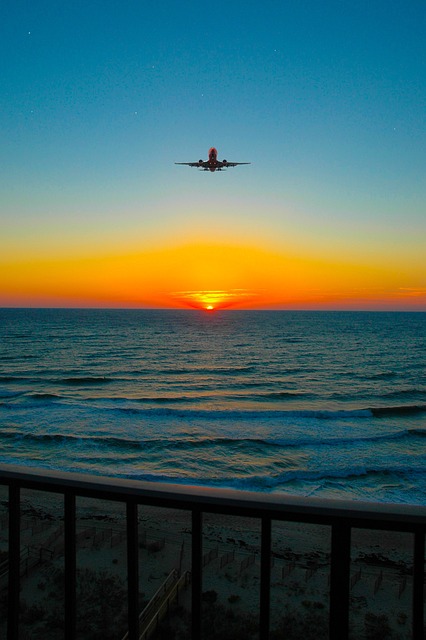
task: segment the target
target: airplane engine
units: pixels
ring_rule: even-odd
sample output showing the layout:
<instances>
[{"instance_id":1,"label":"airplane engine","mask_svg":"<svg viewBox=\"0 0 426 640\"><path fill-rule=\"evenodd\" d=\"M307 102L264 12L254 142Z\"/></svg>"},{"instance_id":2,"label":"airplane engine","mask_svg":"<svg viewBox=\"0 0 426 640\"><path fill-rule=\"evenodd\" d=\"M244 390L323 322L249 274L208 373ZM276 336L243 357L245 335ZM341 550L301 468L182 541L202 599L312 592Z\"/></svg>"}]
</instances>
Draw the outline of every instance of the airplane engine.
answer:
<instances>
[{"instance_id":1,"label":"airplane engine","mask_svg":"<svg viewBox=\"0 0 426 640\"><path fill-rule=\"evenodd\" d=\"M227 160L225 159L222 161L225 166L227 164Z\"/></svg>"},{"instance_id":2,"label":"airplane engine","mask_svg":"<svg viewBox=\"0 0 426 640\"><path fill-rule=\"evenodd\" d=\"M199 165L200 163L200 166L203 162L203 161L201 158L198 162Z\"/></svg>"}]
</instances>

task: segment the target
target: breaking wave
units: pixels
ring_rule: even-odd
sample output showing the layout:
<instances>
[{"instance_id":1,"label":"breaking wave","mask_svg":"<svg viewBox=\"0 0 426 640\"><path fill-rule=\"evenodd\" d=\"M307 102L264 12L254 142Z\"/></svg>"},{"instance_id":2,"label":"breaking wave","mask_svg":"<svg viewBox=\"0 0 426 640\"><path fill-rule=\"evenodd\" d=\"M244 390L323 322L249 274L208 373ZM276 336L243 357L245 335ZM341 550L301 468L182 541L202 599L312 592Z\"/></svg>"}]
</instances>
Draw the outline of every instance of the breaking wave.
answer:
<instances>
[{"instance_id":1,"label":"breaking wave","mask_svg":"<svg viewBox=\"0 0 426 640\"><path fill-rule=\"evenodd\" d=\"M172 440L168 438L131 438L106 435L80 435L65 433L41 433L27 432L10 429L2 429L0 433L0 440L11 440L44 445L67 444L94 445L104 448L151 450L160 450L164 451L177 450L195 451L201 449L220 447L230 450L255 448L258 452L259 447L266 449L285 448L317 447L323 445L338 447L344 445L359 444L379 441L383 442L420 437L426 437L426 429L409 429L375 435L363 435L343 437L321 436L306 438L302 436L268 438L194 437L188 435L184 437L176 437Z\"/></svg>"}]
</instances>

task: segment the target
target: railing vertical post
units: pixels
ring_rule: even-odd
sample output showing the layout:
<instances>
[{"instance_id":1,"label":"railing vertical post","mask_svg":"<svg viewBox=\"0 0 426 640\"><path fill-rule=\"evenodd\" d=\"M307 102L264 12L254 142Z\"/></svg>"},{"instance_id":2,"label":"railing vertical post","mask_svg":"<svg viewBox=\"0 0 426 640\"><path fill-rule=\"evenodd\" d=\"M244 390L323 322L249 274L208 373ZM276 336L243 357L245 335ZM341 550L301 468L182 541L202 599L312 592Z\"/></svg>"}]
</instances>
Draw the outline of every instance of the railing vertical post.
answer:
<instances>
[{"instance_id":1,"label":"railing vertical post","mask_svg":"<svg viewBox=\"0 0 426 640\"><path fill-rule=\"evenodd\" d=\"M138 555L138 535L137 504L133 502L126 502L126 509L127 537L127 562L128 584L128 640L139 640L139 588Z\"/></svg>"},{"instance_id":2,"label":"railing vertical post","mask_svg":"<svg viewBox=\"0 0 426 640\"><path fill-rule=\"evenodd\" d=\"M425 536L424 531L415 531L414 544L414 558L413 581L413 615L412 634L413 640L423 637L424 631L424 605L423 594L424 588Z\"/></svg>"},{"instance_id":3,"label":"railing vertical post","mask_svg":"<svg viewBox=\"0 0 426 640\"><path fill-rule=\"evenodd\" d=\"M261 565L260 588L260 640L269 640L270 616L270 589L271 567L271 520L267 517L262 517L261 542Z\"/></svg>"},{"instance_id":4,"label":"railing vertical post","mask_svg":"<svg viewBox=\"0 0 426 640\"><path fill-rule=\"evenodd\" d=\"M64 606L65 604L65 640L74 640L76 636L76 498L74 494L68 492L64 494L64 550L65 590Z\"/></svg>"},{"instance_id":5,"label":"railing vertical post","mask_svg":"<svg viewBox=\"0 0 426 640\"><path fill-rule=\"evenodd\" d=\"M197 510L192 510L192 565L191 569L192 585L192 640L200 640L201 636L201 605L202 583L202 512Z\"/></svg>"},{"instance_id":6,"label":"railing vertical post","mask_svg":"<svg viewBox=\"0 0 426 640\"><path fill-rule=\"evenodd\" d=\"M349 598L351 535L351 530L348 524L339 523L332 525L331 558L330 591L330 640L347 640L349 631Z\"/></svg>"},{"instance_id":7,"label":"railing vertical post","mask_svg":"<svg viewBox=\"0 0 426 640\"><path fill-rule=\"evenodd\" d=\"M8 612L7 635L8 640L17 640L19 637L19 603L20 581L20 486L13 484L9 486L9 554L8 599Z\"/></svg>"}]
</instances>

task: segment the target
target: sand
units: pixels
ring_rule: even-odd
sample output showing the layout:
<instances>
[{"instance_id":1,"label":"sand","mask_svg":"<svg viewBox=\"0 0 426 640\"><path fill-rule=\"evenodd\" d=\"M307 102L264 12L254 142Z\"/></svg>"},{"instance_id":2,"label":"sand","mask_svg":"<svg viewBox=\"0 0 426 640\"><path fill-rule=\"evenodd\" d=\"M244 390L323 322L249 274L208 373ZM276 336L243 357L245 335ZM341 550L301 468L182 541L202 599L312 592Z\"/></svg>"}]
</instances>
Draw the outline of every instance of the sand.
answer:
<instances>
[{"instance_id":1,"label":"sand","mask_svg":"<svg viewBox=\"0 0 426 640\"><path fill-rule=\"evenodd\" d=\"M396 638L410 638L411 596L412 535L408 534L354 530L352 535L351 596L350 619L354 637L365 638L366 614L386 616ZM328 614L329 578L330 528L323 526L274 522L272 530L271 605L272 629L279 626L283 614L294 611L306 617L313 611L326 619ZM203 521L203 587L206 603L223 606L236 614L257 616L259 611L260 555L260 530L258 520L204 514ZM34 615L23 627L28 637L36 637L42 613L37 620L37 607L54 609L54 598L47 604L52 578L63 566L62 497L36 492L24 492L22 502L22 549L27 571L22 577L21 599ZM139 507L139 564L141 608L151 599L174 568L182 573L191 568L191 513L168 509ZM126 586L127 567L124 506L113 502L79 499L77 503L77 524L78 544L77 565L80 572L88 569L114 576L116 581L110 591L120 584ZM7 549L7 520L4 502L0 517L0 552ZM190 608L190 588L181 592L179 600L180 612ZM98 613L93 612L94 625Z\"/></svg>"}]
</instances>

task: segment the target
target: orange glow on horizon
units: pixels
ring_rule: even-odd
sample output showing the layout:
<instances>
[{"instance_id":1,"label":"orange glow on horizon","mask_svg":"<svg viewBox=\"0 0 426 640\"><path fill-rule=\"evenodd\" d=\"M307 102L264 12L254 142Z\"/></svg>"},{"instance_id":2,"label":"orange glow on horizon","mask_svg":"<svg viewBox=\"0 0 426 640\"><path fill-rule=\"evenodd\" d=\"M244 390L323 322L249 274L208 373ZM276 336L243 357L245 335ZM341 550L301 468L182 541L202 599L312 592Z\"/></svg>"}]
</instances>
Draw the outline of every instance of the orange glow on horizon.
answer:
<instances>
[{"instance_id":1,"label":"orange glow on horizon","mask_svg":"<svg viewBox=\"0 0 426 640\"><path fill-rule=\"evenodd\" d=\"M250 309L262 308L291 309L409 309L426 310L426 291L423 274L400 265L355 264L335 259L320 259L251 246L204 243L196 243L124 255L97 256L81 258L10 260L0 260L0 306L50 306L191 308L213 311L229 308Z\"/></svg>"}]
</instances>

